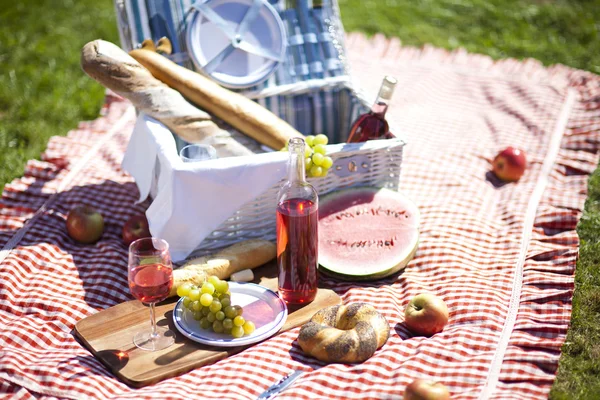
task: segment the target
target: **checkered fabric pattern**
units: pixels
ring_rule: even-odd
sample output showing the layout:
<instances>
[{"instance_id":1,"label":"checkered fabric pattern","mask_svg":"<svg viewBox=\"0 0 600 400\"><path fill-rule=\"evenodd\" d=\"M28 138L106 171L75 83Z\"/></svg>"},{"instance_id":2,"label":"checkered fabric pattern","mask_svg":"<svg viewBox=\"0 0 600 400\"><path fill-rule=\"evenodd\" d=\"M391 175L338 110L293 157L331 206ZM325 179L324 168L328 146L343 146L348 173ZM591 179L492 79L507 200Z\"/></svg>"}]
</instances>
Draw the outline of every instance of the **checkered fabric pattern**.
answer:
<instances>
[{"instance_id":1,"label":"checkered fabric pattern","mask_svg":"<svg viewBox=\"0 0 600 400\"><path fill-rule=\"evenodd\" d=\"M575 229L586 195L588 175L596 168L600 146L600 77L561 66L543 68L538 62L507 60L495 62L484 56L426 48L403 48L398 41L352 34L347 38L351 65L363 88L374 95L384 74L393 74L400 81L390 113L408 140L402 172L402 190L419 205L422 214L421 241L417 255L402 273L379 281L355 284L323 278L320 283L337 291L346 303L358 301L370 302L387 317L392 329L389 342L370 359L359 365L325 364L304 355L296 342L298 329L279 334L237 355L146 388L131 389L110 375L101 364L74 340L70 332L77 320L131 298L127 286L126 249L120 238L120 227L129 216L142 211L147 204L135 205L138 190L119 166L135 117L131 104L109 96L101 119L81 125L66 137L52 137L42 160L28 163L24 177L6 186L0 206L0 391L17 398L203 398L252 399L292 369L307 371L278 399L400 399L406 385L415 378L432 378L446 384L456 399L539 399L549 394L570 319L578 239ZM403 311L410 297L427 290L444 298L451 313L447 329L431 338L412 337L403 323ZM74 245L64 230L66 212L77 203L91 204L106 216L106 233L96 245ZM501 185L489 174L491 157L508 144L526 149L531 165L519 183Z\"/></svg>"}]
</instances>

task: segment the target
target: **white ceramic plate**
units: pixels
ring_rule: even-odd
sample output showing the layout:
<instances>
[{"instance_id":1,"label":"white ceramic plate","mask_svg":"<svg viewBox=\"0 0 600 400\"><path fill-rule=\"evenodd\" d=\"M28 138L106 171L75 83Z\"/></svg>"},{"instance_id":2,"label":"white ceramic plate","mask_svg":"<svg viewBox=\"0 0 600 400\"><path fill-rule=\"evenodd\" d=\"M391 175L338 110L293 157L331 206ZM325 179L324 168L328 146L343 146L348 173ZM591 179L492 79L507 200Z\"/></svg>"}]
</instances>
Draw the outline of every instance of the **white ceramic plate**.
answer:
<instances>
[{"instance_id":1,"label":"white ceramic plate","mask_svg":"<svg viewBox=\"0 0 600 400\"><path fill-rule=\"evenodd\" d=\"M186 337L201 344L224 347L231 347L249 345L264 340L278 332L286 321L288 312L285 302L274 292L267 288L253 283L243 283L229 282L232 304L242 306L244 310L243 317L255 323L256 329L252 334L238 338L234 338L229 335L216 333L211 330L205 330L200 327L199 322L194 319L192 313L183 306L183 297L178 301L173 312L173 317L176 328Z\"/></svg>"},{"instance_id":2,"label":"white ceramic plate","mask_svg":"<svg viewBox=\"0 0 600 400\"><path fill-rule=\"evenodd\" d=\"M256 50L267 52L272 55L276 55L279 61L264 57L256 53L243 50L243 46L235 45L230 34L225 33L220 26L216 25L200 11L196 12L189 23L186 36L188 52L196 68L203 72L222 85L231 88L247 88L261 83L271 75L284 58L287 40L284 25L277 11L267 1L263 1L255 18L248 26L247 30L241 34L236 36ZM231 33L236 33L247 12L253 4L255 0L212 0L203 4L203 8L208 8L218 16Z\"/></svg>"}]
</instances>

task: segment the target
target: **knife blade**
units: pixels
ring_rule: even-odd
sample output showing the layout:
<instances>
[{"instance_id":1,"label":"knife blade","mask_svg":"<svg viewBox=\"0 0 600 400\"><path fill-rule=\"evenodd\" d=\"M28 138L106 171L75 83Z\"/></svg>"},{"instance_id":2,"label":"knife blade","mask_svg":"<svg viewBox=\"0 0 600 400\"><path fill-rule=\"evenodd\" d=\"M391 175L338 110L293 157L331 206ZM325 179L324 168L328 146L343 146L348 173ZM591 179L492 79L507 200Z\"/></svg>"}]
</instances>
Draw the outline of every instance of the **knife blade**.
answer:
<instances>
[{"instance_id":1,"label":"knife blade","mask_svg":"<svg viewBox=\"0 0 600 400\"><path fill-rule=\"evenodd\" d=\"M285 376L280 380L268 388L262 393L258 396L257 400L269 399L272 396L281 392L290 386L297 379L304 373L300 370L296 370Z\"/></svg>"}]
</instances>

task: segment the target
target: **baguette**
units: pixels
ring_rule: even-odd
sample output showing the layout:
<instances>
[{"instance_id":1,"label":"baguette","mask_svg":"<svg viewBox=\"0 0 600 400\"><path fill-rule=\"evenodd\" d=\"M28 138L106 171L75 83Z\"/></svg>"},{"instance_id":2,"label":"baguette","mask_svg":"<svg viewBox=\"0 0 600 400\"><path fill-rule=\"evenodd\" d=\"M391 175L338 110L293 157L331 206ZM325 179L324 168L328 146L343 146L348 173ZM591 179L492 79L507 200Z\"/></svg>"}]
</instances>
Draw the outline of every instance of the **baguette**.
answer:
<instances>
[{"instance_id":1,"label":"baguette","mask_svg":"<svg viewBox=\"0 0 600 400\"><path fill-rule=\"evenodd\" d=\"M237 243L218 252L213 255L196 258L188 261L181 268L173 270L173 276L174 282L169 296L175 296L177 288L185 283L190 283L198 286L202 284L208 276L214 275L221 279L226 279L235 273L247 269L252 269L262 265L274 259L276 255L276 248L275 244L269 241L258 239L253 239Z\"/></svg>"},{"instance_id":2,"label":"baguette","mask_svg":"<svg viewBox=\"0 0 600 400\"><path fill-rule=\"evenodd\" d=\"M158 40L157 44L156 49L155 51L160 54L165 54L170 55L172 52L172 45L169 39L165 37L163 37Z\"/></svg>"},{"instance_id":3,"label":"baguette","mask_svg":"<svg viewBox=\"0 0 600 400\"><path fill-rule=\"evenodd\" d=\"M81 59L81 66L88 75L113 91L131 101L137 109L160 121L174 133L186 141L192 143L204 143L213 145L217 151L217 157L223 157L249 155L261 152L259 143L237 132L231 133L221 129L212 119L210 115L191 104L177 91L169 87L154 77L150 72L124 51L112 43L100 40L95 40L85 45L82 50ZM145 44L149 49L154 49L154 44L150 40Z\"/></svg>"},{"instance_id":4,"label":"baguette","mask_svg":"<svg viewBox=\"0 0 600 400\"><path fill-rule=\"evenodd\" d=\"M152 51L156 51L156 48L154 42L150 39L145 39L141 44L141 48L147 49Z\"/></svg>"},{"instance_id":5,"label":"baguette","mask_svg":"<svg viewBox=\"0 0 600 400\"><path fill-rule=\"evenodd\" d=\"M129 54L148 69L155 77L178 91L186 98L198 106L226 122L233 127L260 142L276 150L283 148L288 142L290 138L303 135L290 125L257 103L239 94L222 87L209 79L195 72L185 68L154 52L142 49L132 50Z\"/></svg>"}]
</instances>

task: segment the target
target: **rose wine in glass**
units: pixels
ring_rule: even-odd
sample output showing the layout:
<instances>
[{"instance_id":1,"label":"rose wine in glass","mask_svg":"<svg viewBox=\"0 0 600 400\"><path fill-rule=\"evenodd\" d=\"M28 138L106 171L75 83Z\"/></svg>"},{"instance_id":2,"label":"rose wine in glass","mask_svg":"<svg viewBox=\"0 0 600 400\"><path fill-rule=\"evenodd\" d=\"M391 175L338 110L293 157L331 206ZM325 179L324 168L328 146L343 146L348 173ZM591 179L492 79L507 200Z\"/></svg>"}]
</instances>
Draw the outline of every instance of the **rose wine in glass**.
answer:
<instances>
[{"instance_id":1,"label":"rose wine in glass","mask_svg":"<svg viewBox=\"0 0 600 400\"><path fill-rule=\"evenodd\" d=\"M280 296L287 304L305 304L313 301L317 294L318 238L318 196L316 190L305 180L305 144L303 138L292 138L289 142L288 180L281 188L278 195L278 204L276 212L277 255L278 275L278 288Z\"/></svg>"},{"instance_id":2,"label":"rose wine in glass","mask_svg":"<svg viewBox=\"0 0 600 400\"><path fill-rule=\"evenodd\" d=\"M389 131L389 127L385 117L397 80L390 76L386 76L383 81L378 94L377 98L370 111L358 117L351 128L347 142L348 143L364 142L370 140L394 138L394 135Z\"/></svg>"},{"instance_id":3,"label":"rose wine in glass","mask_svg":"<svg viewBox=\"0 0 600 400\"><path fill-rule=\"evenodd\" d=\"M149 303L151 324L149 328L134 335L133 341L136 346L144 350L155 351L163 349L173 344L175 337L174 333L167 328L157 327L155 313L155 303L166 299L173 285L172 264L169 251L168 243L162 239L154 238L142 238L131 243L129 249L128 278L130 290L134 297L144 303Z\"/></svg>"}]
</instances>

